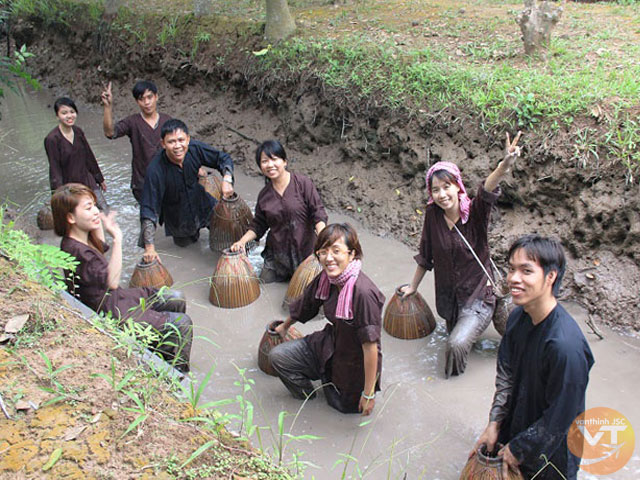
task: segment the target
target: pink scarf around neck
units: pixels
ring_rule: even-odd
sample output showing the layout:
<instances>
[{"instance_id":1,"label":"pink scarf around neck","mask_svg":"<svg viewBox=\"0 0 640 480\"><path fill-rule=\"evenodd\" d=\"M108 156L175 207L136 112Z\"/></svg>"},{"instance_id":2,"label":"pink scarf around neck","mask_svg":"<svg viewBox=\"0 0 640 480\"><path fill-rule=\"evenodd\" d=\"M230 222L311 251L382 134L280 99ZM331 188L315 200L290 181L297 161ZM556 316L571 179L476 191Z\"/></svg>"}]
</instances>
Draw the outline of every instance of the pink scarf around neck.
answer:
<instances>
[{"instance_id":1,"label":"pink scarf around neck","mask_svg":"<svg viewBox=\"0 0 640 480\"><path fill-rule=\"evenodd\" d=\"M317 299L325 300L328 298L331 284L336 285L341 288L338 298L338 302L336 312L336 317L342 319L353 319L352 302L353 304L353 288L361 270L361 261L358 259L353 259L348 265L342 273L337 278L330 278L324 270L321 274L316 295Z\"/></svg>"}]
</instances>

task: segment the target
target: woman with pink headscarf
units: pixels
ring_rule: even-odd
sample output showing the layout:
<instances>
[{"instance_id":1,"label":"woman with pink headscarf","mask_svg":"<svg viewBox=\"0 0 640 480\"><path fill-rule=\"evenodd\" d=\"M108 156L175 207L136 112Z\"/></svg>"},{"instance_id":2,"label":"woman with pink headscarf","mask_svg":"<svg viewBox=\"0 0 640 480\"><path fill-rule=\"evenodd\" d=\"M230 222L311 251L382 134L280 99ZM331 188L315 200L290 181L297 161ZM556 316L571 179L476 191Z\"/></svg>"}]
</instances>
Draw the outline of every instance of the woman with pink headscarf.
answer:
<instances>
[{"instance_id":1,"label":"woman with pink headscarf","mask_svg":"<svg viewBox=\"0 0 640 480\"><path fill-rule=\"evenodd\" d=\"M448 333L445 361L445 377L464 373L468 355L474 343L491 321L495 305L495 297L486 275L461 237L465 237L488 272L492 272L489 255L488 230L491 210L500 194L498 184L520 154L520 148L516 146L521 133L518 133L512 144L507 133L506 153L504 158L487 178L473 199L468 198L459 169L455 164L448 162L437 162L427 171L426 180L428 201L418 255L414 257L418 265L411 283L401 288L406 296L415 293L427 270L434 270L436 295L436 307L438 315L445 319Z\"/></svg>"}]
</instances>

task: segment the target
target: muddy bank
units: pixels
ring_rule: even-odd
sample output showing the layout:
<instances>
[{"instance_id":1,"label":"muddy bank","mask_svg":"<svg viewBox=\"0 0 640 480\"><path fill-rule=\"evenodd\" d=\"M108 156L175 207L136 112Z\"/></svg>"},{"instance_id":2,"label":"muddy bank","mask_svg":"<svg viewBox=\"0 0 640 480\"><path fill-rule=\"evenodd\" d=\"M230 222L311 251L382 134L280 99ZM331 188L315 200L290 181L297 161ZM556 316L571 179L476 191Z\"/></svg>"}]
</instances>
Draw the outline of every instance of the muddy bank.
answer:
<instances>
[{"instance_id":1,"label":"muddy bank","mask_svg":"<svg viewBox=\"0 0 640 480\"><path fill-rule=\"evenodd\" d=\"M119 118L136 110L128 90L136 78L154 78L161 90L160 109L187 122L197 137L226 149L247 172L254 172L252 138L260 140L271 137L282 139L294 160L292 167L312 176L328 207L351 215L381 235L392 235L415 247L422 225L421 213L424 209L424 171L436 160L450 160L461 166L469 189L473 191L501 158L503 132L484 132L480 120L458 111L425 112L421 117L411 117L401 110L391 112L379 107L375 98L360 103L343 90L333 89L303 72L261 72L257 58L247 52L260 48L259 31L212 22L223 32L214 42L204 45L198 57L186 55L184 45L130 45L107 27L94 31L80 22L67 29L51 29L24 20L13 28L18 43L27 43L36 56L31 63L34 73L46 86L99 106L100 84L114 80L115 113ZM563 296L576 299L601 321L640 330L637 284L640 280L640 194L637 185L626 183L626 169L603 158L597 163L583 168L572 161L573 141L565 131L547 135L543 133L524 132L524 156L511 176L502 183L503 194L494 217L491 239L494 254L500 260L508 244L518 235L532 231L560 237L572 256ZM597 128L596 119L583 119L584 127Z\"/></svg>"}]
</instances>

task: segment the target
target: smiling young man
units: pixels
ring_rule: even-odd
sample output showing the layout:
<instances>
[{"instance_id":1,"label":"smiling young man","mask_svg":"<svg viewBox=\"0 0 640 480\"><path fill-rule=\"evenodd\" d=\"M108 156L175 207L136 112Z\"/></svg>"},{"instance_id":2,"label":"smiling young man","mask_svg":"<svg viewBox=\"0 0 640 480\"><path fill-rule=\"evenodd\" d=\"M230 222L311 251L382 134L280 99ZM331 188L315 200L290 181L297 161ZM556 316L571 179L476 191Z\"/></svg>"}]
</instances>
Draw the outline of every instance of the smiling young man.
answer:
<instances>
[{"instance_id":1,"label":"smiling young man","mask_svg":"<svg viewBox=\"0 0 640 480\"><path fill-rule=\"evenodd\" d=\"M575 479L581 460L569 451L566 438L571 422L585 410L585 396L589 372L594 362L590 348L579 327L570 315L556 300L566 265L565 257L560 242L536 235L527 235L517 240L509 249L509 269L507 280L516 307L509 317L506 332L500 344L497 366L496 387L488 425L474 447L473 455L483 443L490 452L499 444L505 445L497 452L503 459L503 473L506 479L507 468L520 469L525 478L548 479L562 479Z\"/></svg>"},{"instance_id":2,"label":"smiling young man","mask_svg":"<svg viewBox=\"0 0 640 480\"><path fill-rule=\"evenodd\" d=\"M223 174L222 193L225 198L233 195L233 162L230 156L202 142L190 138L187 126L179 119L171 119L163 125L161 135L161 144L163 149L155 155L147 170L143 190L140 208L140 214L142 227L139 245L145 249L144 258L148 262L159 258L154 246L155 231L158 224L165 224L165 231L168 236L172 236L175 244L183 247L198 241L200 229L208 225L211 213L217 202L198 182L198 171L202 165L217 169Z\"/></svg>"},{"instance_id":3,"label":"smiling young man","mask_svg":"<svg viewBox=\"0 0 640 480\"><path fill-rule=\"evenodd\" d=\"M113 119L113 99L111 81L103 91L101 95L103 106L103 130L106 137L110 139L115 139L125 135L129 137L132 148L132 169L131 186L133 194L137 201L141 202L143 184L147 168L156 152L161 148L161 127L172 117L157 111L158 90L155 84L149 81L139 81L133 86L132 93L138 105L140 112L127 117L114 124Z\"/></svg>"}]
</instances>

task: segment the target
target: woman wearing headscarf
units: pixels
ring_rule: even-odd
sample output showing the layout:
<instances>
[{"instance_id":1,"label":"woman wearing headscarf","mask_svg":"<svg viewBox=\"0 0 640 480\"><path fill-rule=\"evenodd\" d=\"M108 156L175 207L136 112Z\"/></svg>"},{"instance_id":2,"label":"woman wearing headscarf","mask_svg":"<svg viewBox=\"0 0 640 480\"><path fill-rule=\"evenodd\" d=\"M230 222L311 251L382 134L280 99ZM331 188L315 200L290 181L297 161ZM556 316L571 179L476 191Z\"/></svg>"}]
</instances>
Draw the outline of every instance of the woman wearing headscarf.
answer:
<instances>
[{"instance_id":1,"label":"woman wearing headscarf","mask_svg":"<svg viewBox=\"0 0 640 480\"><path fill-rule=\"evenodd\" d=\"M375 392L380 390L380 380L382 355L380 342L381 330L381 312L385 299L373 282L361 270L362 250L355 230L350 224L329 224L319 235L315 245L315 253L323 270L306 288L303 295L290 306L290 317L275 329L284 338L289 327L296 322L304 323L316 316L322 306L328 323L323 330L315 332L300 339L282 343L271 350L270 359L274 370L295 398L304 399L315 394L311 380L322 380L328 404L343 413L355 413L370 414L375 404Z\"/></svg>"},{"instance_id":2,"label":"woman wearing headscarf","mask_svg":"<svg viewBox=\"0 0 640 480\"><path fill-rule=\"evenodd\" d=\"M405 296L415 293L426 272L433 269L435 278L436 307L438 314L445 319L448 335L445 358L445 377L464 373L468 355L474 343L491 321L495 305L495 297L487 277L462 237L469 243L488 272L492 272L488 242L488 228L491 210L500 194L498 184L520 154L517 144L520 133L511 144L508 133L505 157L479 188L473 200L468 197L458 166L449 162L437 162L427 171L426 182L428 200L418 254L414 257L418 265L410 285L402 287Z\"/></svg>"}]
</instances>

